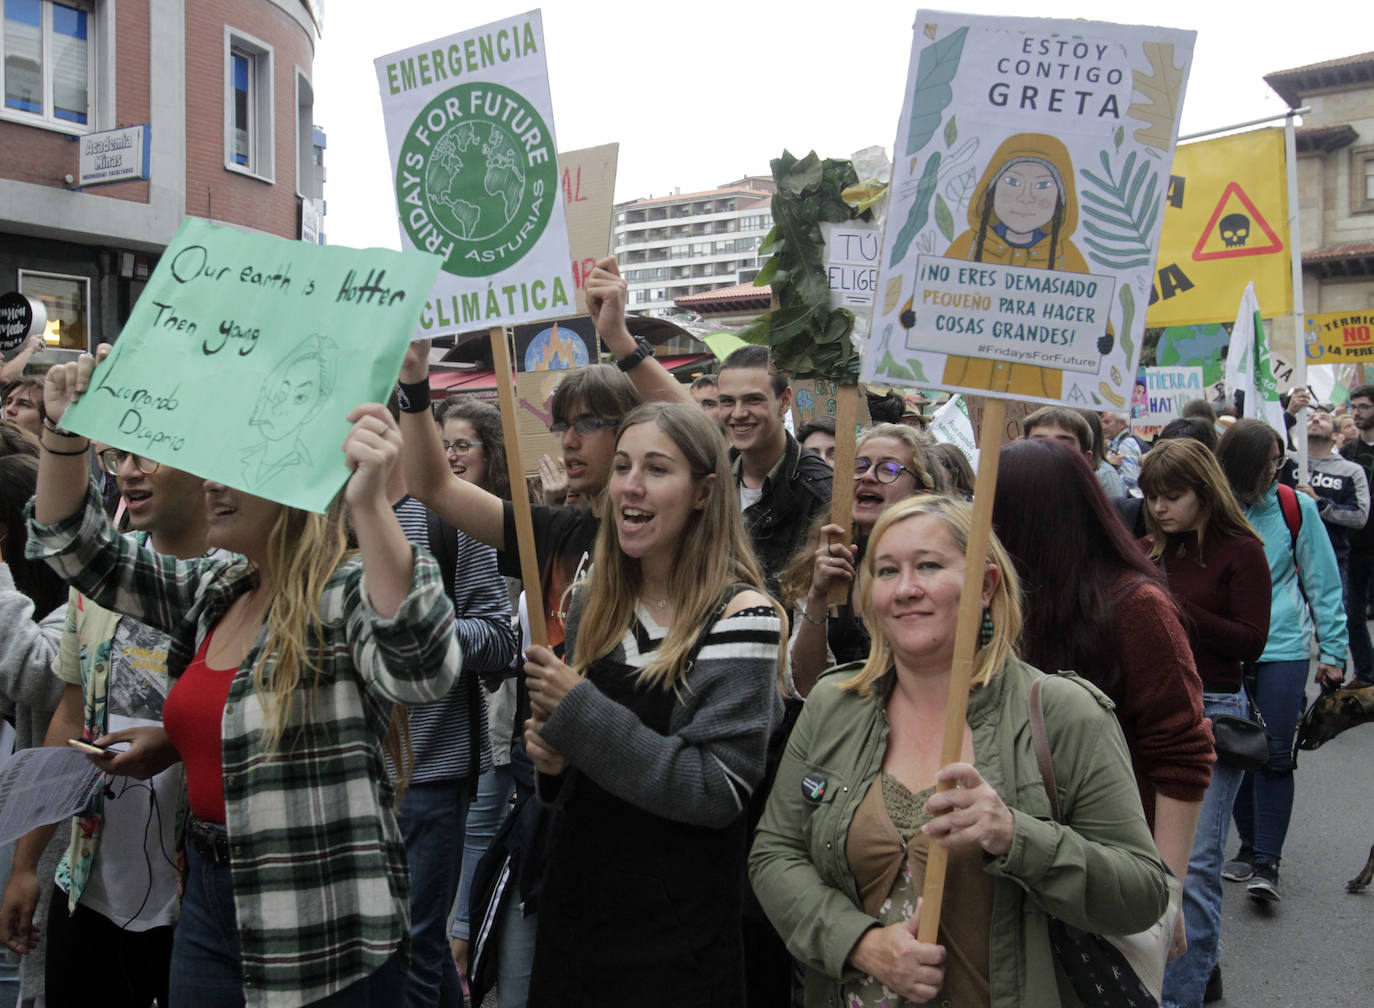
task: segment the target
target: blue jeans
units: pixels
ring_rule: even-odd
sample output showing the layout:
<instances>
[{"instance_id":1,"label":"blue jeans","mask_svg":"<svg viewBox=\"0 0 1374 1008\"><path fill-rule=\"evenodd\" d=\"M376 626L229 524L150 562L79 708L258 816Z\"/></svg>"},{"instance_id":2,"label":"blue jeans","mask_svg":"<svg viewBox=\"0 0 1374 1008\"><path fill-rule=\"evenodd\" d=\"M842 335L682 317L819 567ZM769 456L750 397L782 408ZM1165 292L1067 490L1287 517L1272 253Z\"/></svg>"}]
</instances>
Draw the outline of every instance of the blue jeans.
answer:
<instances>
[{"instance_id":1,"label":"blue jeans","mask_svg":"<svg viewBox=\"0 0 1374 1008\"><path fill-rule=\"evenodd\" d=\"M1219 761L1213 767L1210 783L1204 796L1186 877L1182 904L1186 928L1187 951L1166 967L1161 1008L1200 1008L1207 980L1219 958L1222 891L1221 872L1232 810L1244 772ZM1203 699L1205 717L1224 714L1248 716L1248 704L1244 693L1205 693Z\"/></svg>"},{"instance_id":2,"label":"blue jeans","mask_svg":"<svg viewBox=\"0 0 1374 1008\"><path fill-rule=\"evenodd\" d=\"M1355 677L1367 681L1374 680L1374 646L1371 642L1366 616L1371 583L1374 579L1374 553L1352 551L1347 558L1348 589L1345 597L1347 617L1351 663Z\"/></svg>"},{"instance_id":3,"label":"blue jeans","mask_svg":"<svg viewBox=\"0 0 1374 1008\"><path fill-rule=\"evenodd\" d=\"M411 784L396 817L405 843L410 873L411 953L410 973L404 1003L408 1008L461 1007L463 999L447 939L447 920L459 883L469 791L467 778Z\"/></svg>"},{"instance_id":4,"label":"blue jeans","mask_svg":"<svg viewBox=\"0 0 1374 1008\"><path fill-rule=\"evenodd\" d=\"M1237 831L1243 843L1252 846L1254 863L1278 866L1290 821L1295 791L1293 749L1297 728L1306 704L1305 690L1310 666L1309 659L1260 663L1255 666L1254 702L1266 721L1269 737L1269 763L1259 771L1246 771L1235 805Z\"/></svg>"},{"instance_id":5,"label":"blue jeans","mask_svg":"<svg viewBox=\"0 0 1374 1008\"><path fill-rule=\"evenodd\" d=\"M478 862L486 852L510 810L510 797L514 785L509 765L496 766L479 777L476 801L468 810L458 896L449 933L450 937L465 940L469 939L469 903L471 884Z\"/></svg>"},{"instance_id":6,"label":"blue jeans","mask_svg":"<svg viewBox=\"0 0 1374 1008\"><path fill-rule=\"evenodd\" d=\"M186 879L181 911L174 933L170 975L170 1005L174 1008L242 1008L245 1004L240 948L230 868L207 861L191 843L186 846ZM404 980L398 953L367 977L323 999L311 1003L311 1008L393 1008Z\"/></svg>"}]
</instances>

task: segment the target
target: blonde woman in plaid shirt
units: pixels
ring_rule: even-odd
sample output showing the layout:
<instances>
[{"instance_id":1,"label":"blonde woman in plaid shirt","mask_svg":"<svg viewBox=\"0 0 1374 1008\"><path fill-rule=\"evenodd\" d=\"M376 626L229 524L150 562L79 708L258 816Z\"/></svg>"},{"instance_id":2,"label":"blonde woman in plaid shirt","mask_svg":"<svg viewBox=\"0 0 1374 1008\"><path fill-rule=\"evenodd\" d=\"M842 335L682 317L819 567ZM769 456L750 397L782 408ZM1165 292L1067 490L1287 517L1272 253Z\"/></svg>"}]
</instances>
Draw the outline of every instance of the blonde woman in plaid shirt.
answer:
<instances>
[{"instance_id":1,"label":"blonde woman in plaid shirt","mask_svg":"<svg viewBox=\"0 0 1374 1008\"><path fill-rule=\"evenodd\" d=\"M373 403L354 409L344 451L353 476L325 516L296 510L207 481L208 543L230 554L182 562L141 548L112 532L87 481L84 440L59 428L64 408L84 393L94 361L85 357L49 371L43 395L48 408L30 548L100 604L163 628L169 633L168 674L175 682L164 709L165 728L129 728L96 741L130 743L127 752L97 759L110 774L145 777L179 759L186 764L191 815L186 827L187 886L174 941L170 1001L199 1008L388 1005L398 1003L408 926L406 864L382 751L398 741L393 706L437 699L452 688L461 664L451 608L434 561L409 546L392 512L387 484L399 459L400 433L383 407ZM344 512L359 545L348 550Z\"/></svg>"}]
</instances>

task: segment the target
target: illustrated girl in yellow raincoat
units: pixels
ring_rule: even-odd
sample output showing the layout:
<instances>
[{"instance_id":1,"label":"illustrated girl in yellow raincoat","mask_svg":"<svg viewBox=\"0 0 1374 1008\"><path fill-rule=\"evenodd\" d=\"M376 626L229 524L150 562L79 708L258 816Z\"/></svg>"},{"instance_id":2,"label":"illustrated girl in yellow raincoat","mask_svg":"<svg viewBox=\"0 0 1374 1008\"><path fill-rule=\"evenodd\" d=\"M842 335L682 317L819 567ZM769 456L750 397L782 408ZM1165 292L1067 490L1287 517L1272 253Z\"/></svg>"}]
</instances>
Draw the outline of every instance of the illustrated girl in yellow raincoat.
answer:
<instances>
[{"instance_id":1,"label":"illustrated girl in yellow raincoat","mask_svg":"<svg viewBox=\"0 0 1374 1008\"><path fill-rule=\"evenodd\" d=\"M1055 137L1037 133L1023 133L1009 137L998 148L981 177L968 210L969 229L958 236L945 252L945 258L1088 274L1086 260L1069 238L1077 226L1077 205L1072 164L1066 147ZM1059 399L1062 389L1062 370L972 357L948 356L942 384L1006 391L1027 396ZM902 324L909 329L915 325L911 299L901 315Z\"/></svg>"}]
</instances>

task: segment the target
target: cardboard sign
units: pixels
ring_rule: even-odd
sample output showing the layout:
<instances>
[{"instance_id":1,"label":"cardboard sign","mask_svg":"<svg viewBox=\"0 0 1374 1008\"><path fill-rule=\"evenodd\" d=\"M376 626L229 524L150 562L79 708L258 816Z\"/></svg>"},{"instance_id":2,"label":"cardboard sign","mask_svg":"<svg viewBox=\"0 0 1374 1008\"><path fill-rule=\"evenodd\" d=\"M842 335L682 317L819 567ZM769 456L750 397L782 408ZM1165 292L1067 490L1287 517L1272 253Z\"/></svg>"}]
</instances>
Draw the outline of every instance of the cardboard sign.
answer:
<instances>
[{"instance_id":1,"label":"cardboard sign","mask_svg":"<svg viewBox=\"0 0 1374 1008\"><path fill-rule=\"evenodd\" d=\"M560 180L565 207L576 296L576 309L567 314L574 316L585 316L587 312L585 289L587 279L596 262L609 254L611 248L613 196L618 154L618 144L608 144L559 154Z\"/></svg>"},{"instance_id":2,"label":"cardboard sign","mask_svg":"<svg viewBox=\"0 0 1374 1008\"><path fill-rule=\"evenodd\" d=\"M575 311L575 293L547 75L541 14L536 10L382 57L375 61L393 170L402 245L441 256L441 275L421 313L416 339L568 316Z\"/></svg>"},{"instance_id":3,"label":"cardboard sign","mask_svg":"<svg viewBox=\"0 0 1374 1008\"><path fill-rule=\"evenodd\" d=\"M1139 354L1166 189L1195 33L1162 28L918 12L903 110L899 124L873 334L862 374L864 381L940 387L1007 398L1099 409L1124 408Z\"/></svg>"},{"instance_id":4,"label":"cardboard sign","mask_svg":"<svg viewBox=\"0 0 1374 1008\"><path fill-rule=\"evenodd\" d=\"M350 428L345 416L360 402L385 402L396 380L410 335L439 268L438 257L411 252L321 246L226 228L189 217L166 249L111 353L93 373L89 391L63 415L63 426L94 439L283 504L323 512L350 474L340 448Z\"/></svg>"},{"instance_id":5,"label":"cardboard sign","mask_svg":"<svg viewBox=\"0 0 1374 1008\"><path fill-rule=\"evenodd\" d=\"M1150 327L1229 322L1247 283L1254 282L1258 299L1270 317L1291 313L1291 264L1287 241L1288 216L1283 129L1272 128L1186 144L1178 148L1165 196L1162 233L1146 321Z\"/></svg>"},{"instance_id":6,"label":"cardboard sign","mask_svg":"<svg viewBox=\"0 0 1374 1008\"><path fill-rule=\"evenodd\" d=\"M793 395L793 433L817 417L825 416L836 417L839 386L834 382L822 379L791 380ZM856 434L871 425L866 396L859 396L856 402Z\"/></svg>"}]
</instances>

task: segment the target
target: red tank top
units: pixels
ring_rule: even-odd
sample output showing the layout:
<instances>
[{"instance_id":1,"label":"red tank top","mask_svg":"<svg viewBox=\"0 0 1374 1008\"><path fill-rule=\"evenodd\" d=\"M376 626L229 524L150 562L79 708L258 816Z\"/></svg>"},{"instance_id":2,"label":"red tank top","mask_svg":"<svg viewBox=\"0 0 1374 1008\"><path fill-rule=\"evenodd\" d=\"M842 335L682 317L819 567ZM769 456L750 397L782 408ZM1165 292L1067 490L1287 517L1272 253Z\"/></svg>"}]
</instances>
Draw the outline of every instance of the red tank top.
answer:
<instances>
[{"instance_id":1,"label":"red tank top","mask_svg":"<svg viewBox=\"0 0 1374 1008\"><path fill-rule=\"evenodd\" d=\"M208 823L225 824L226 818L222 773L221 724L230 686L237 669L213 669L206 662L206 654L214 632L213 628L206 636L195 657L167 694L163 709L163 724L169 738L181 756L185 769L190 809L197 818Z\"/></svg>"}]
</instances>

